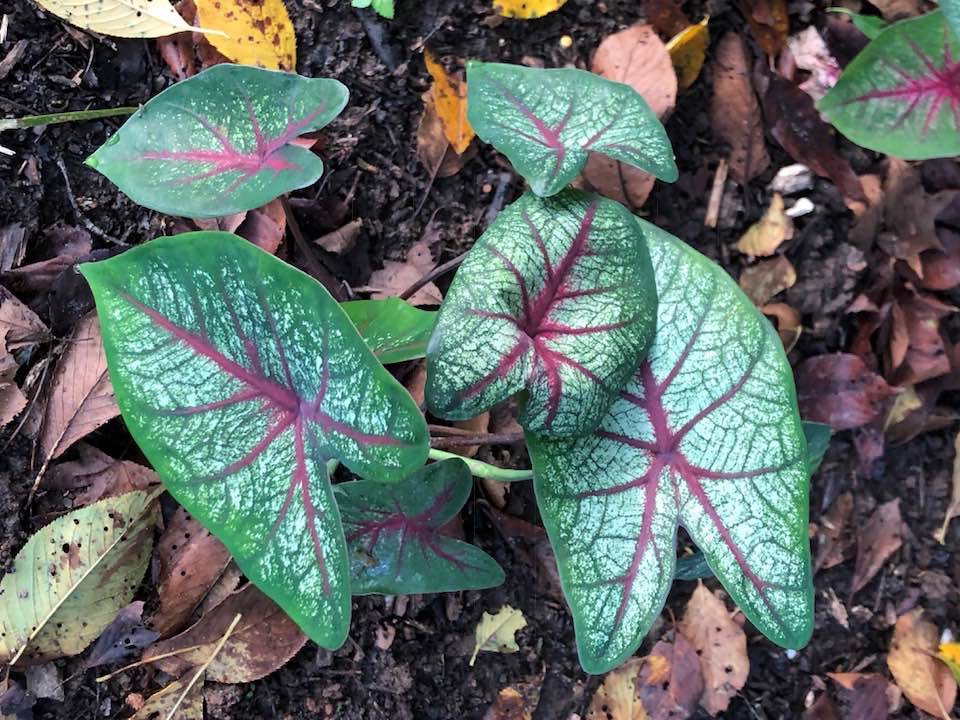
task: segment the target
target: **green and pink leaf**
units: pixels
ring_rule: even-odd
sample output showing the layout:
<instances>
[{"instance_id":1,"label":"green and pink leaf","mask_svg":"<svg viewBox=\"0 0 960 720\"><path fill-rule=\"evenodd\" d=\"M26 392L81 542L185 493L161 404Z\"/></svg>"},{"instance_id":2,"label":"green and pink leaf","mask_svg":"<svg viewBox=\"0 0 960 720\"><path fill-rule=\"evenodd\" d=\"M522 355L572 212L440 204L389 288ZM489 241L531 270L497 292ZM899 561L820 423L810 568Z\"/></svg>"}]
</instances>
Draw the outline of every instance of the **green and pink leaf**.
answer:
<instances>
[{"instance_id":1,"label":"green and pink leaf","mask_svg":"<svg viewBox=\"0 0 960 720\"><path fill-rule=\"evenodd\" d=\"M380 300L360 300L344 302L341 306L376 357L384 364L397 363L424 357L438 312L421 310L396 297L390 297Z\"/></svg>"}]
</instances>

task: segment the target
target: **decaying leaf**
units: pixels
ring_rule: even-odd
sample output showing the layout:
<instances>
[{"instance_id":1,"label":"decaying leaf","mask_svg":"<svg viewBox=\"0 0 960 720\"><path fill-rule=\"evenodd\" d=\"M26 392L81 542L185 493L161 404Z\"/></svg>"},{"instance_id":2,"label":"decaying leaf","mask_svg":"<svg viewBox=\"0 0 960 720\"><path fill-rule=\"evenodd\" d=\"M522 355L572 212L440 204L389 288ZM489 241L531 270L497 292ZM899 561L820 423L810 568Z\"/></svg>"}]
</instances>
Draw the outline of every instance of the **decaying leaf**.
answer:
<instances>
[{"instance_id":1,"label":"decaying leaf","mask_svg":"<svg viewBox=\"0 0 960 720\"><path fill-rule=\"evenodd\" d=\"M157 494L139 491L104 500L63 515L31 536L14 560L14 568L0 580L0 663L36 663L48 659L79 654L110 624L119 610L129 602L147 566L151 552L153 527L158 517Z\"/></svg>"},{"instance_id":2,"label":"decaying leaf","mask_svg":"<svg viewBox=\"0 0 960 720\"><path fill-rule=\"evenodd\" d=\"M629 85L645 99L658 118L662 119L672 111L676 102L678 83L672 60L667 48L650 25L636 24L626 29L608 36L602 41L593 58L591 68L593 72L609 79ZM655 183L654 175L599 153L591 153L583 172L584 178L600 193L634 209L642 207Z\"/></svg>"},{"instance_id":3,"label":"decaying leaf","mask_svg":"<svg viewBox=\"0 0 960 720\"><path fill-rule=\"evenodd\" d=\"M847 492L838 496L819 523L817 552L814 561L814 570L828 569L837 565L844 561L846 551L852 544L853 540L848 521L853 509L853 497L851 493Z\"/></svg>"},{"instance_id":4,"label":"decaying leaf","mask_svg":"<svg viewBox=\"0 0 960 720\"><path fill-rule=\"evenodd\" d=\"M632 658L625 663L605 676L603 684L597 689L587 713L586 720L648 720L648 715L637 691L638 676L645 662L644 658Z\"/></svg>"},{"instance_id":5,"label":"decaying leaf","mask_svg":"<svg viewBox=\"0 0 960 720\"><path fill-rule=\"evenodd\" d=\"M786 41L789 28L789 20L786 0L739 0L739 6L747 21L754 38L768 56L775 57L784 46Z\"/></svg>"},{"instance_id":6,"label":"decaying leaf","mask_svg":"<svg viewBox=\"0 0 960 720\"><path fill-rule=\"evenodd\" d=\"M167 0L98 0L94 2L77 2L73 0L42 0L38 3L46 10L79 27L114 37L139 38L160 37L180 32L198 30L185 22Z\"/></svg>"},{"instance_id":7,"label":"decaying leaf","mask_svg":"<svg viewBox=\"0 0 960 720\"><path fill-rule=\"evenodd\" d=\"M923 610L918 608L898 618L887 657L887 664L893 677L908 699L921 710L937 717L947 719L956 699L957 686L949 669L935 658L939 643L939 633L935 625L922 618Z\"/></svg>"},{"instance_id":8,"label":"decaying leaf","mask_svg":"<svg viewBox=\"0 0 960 720\"><path fill-rule=\"evenodd\" d=\"M859 529L857 537L858 549L854 574L851 584L851 594L860 590L873 578L890 556L902 546L903 524L900 511L900 502L899 498L878 506L867 522Z\"/></svg>"},{"instance_id":9,"label":"decaying leaf","mask_svg":"<svg viewBox=\"0 0 960 720\"><path fill-rule=\"evenodd\" d=\"M724 601L698 581L698 585L688 602L678 629L690 642L699 655L705 688L699 704L712 715L725 711L731 700L745 684L749 671L749 661L746 649L746 636L740 625L731 618Z\"/></svg>"},{"instance_id":10,"label":"decaying leaf","mask_svg":"<svg viewBox=\"0 0 960 720\"><path fill-rule=\"evenodd\" d=\"M739 281L740 288L758 307L766 304L776 295L794 285L797 279L796 272L792 264L786 257L781 255L769 260L763 260L745 269L741 274Z\"/></svg>"},{"instance_id":11,"label":"decaying leaf","mask_svg":"<svg viewBox=\"0 0 960 720\"><path fill-rule=\"evenodd\" d=\"M148 468L131 461L114 459L91 445L81 442L76 445L78 459L59 463L51 467L44 479L44 486L65 490L79 490L74 500L75 506L85 506L104 498L124 494L136 490L144 490L159 483L159 479L155 472Z\"/></svg>"},{"instance_id":12,"label":"decaying leaf","mask_svg":"<svg viewBox=\"0 0 960 720\"><path fill-rule=\"evenodd\" d=\"M542 683L542 677L532 682L526 682L506 687L499 691L494 702L483 716L483 720L532 720L533 714L538 705Z\"/></svg>"},{"instance_id":13,"label":"decaying leaf","mask_svg":"<svg viewBox=\"0 0 960 720\"><path fill-rule=\"evenodd\" d=\"M202 678L191 685L189 677L182 680L175 680L146 700L131 720L167 720L172 716L179 720L203 720L203 683Z\"/></svg>"},{"instance_id":14,"label":"decaying leaf","mask_svg":"<svg viewBox=\"0 0 960 720\"><path fill-rule=\"evenodd\" d=\"M425 50L424 59L427 69L433 80L430 90L424 95L425 103L432 103L442 124L444 134L452 149L460 156L464 153L476 135L467 118L467 85L461 78L448 74L443 66L429 50Z\"/></svg>"},{"instance_id":15,"label":"decaying leaf","mask_svg":"<svg viewBox=\"0 0 960 720\"><path fill-rule=\"evenodd\" d=\"M794 62L798 68L809 72L810 76L799 85L806 92L816 101L820 100L835 83L840 75L841 69L837 61L830 52L823 38L815 27L812 26L788 38L788 46Z\"/></svg>"},{"instance_id":16,"label":"decaying leaf","mask_svg":"<svg viewBox=\"0 0 960 720\"><path fill-rule=\"evenodd\" d=\"M811 421L828 424L835 430L853 429L870 423L879 417L887 400L897 393L883 378L868 369L862 358L852 354L839 353L808 358L799 368L797 374L798 399L802 416Z\"/></svg>"},{"instance_id":17,"label":"decaying leaf","mask_svg":"<svg viewBox=\"0 0 960 720\"><path fill-rule=\"evenodd\" d=\"M844 720L884 720L889 716L890 710L900 705L900 690L879 673L865 673L851 672L847 673L826 673L844 691L840 694L844 696L850 713L844 716Z\"/></svg>"},{"instance_id":18,"label":"decaying leaf","mask_svg":"<svg viewBox=\"0 0 960 720\"><path fill-rule=\"evenodd\" d=\"M769 318L773 318L785 349L788 353L794 348L803 330L801 323L801 314L793 307L785 303L769 303L759 307L760 311Z\"/></svg>"},{"instance_id":19,"label":"decaying leaf","mask_svg":"<svg viewBox=\"0 0 960 720\"><path fill-rule=\"evenodd\" d=\"M462 169L465 160L463 156L457 154L447 140L442 121L434 104L425 99L424 111L421 116L417 130L417 143L418 157L430 174L441 178L453 176ZM431 96L429 92L424 94L424 98Z\"/></svg>"},{"instance_id":20,"label":"decaying leaf","mask_svg":"<svg viewBox=\"0 0 960 720\"><path fill-rule=\"evenodd\" d=\"M954 441L954 448L955 454L953 463L952 480L952 496L941 527L933 536L942 544L945 543L946 536L950 521L960 513L960 432L958 432Z\"/></svg>"},{"instance_id":21,"label":"decaying leaf","mask_svg":"<svg viewBox=\"0 0 960 720\"><path fill-rule=\"evenodd\" d=\"M284 0L195 0L198 21L201 26L221 31L225 34L211 34L207 39L217 50L232 61L241 64L290 71L296 70L296 36ZM159 0L148 0L153 4Z\"/></svg>"},{"instance_id":22,"label":"decaying leaf","mask_svg":"<svg viewBox=\"0 0 960 720\"><path fill-rule=\"evenodd\" d=\"M737 250L749 256L767 257L773 255L783 242L793 237L794 228L792 219L784 213L784 204L782 196L778 193L774 193L769 207L760 220L753 224L738 241L736 245Z\"/></svg>"},{"instance_id":23,"label":"decaying leaf","mask_svg":"<svg viewBox=\"0 0 960 720\"><path fill-rule=\"evenodd\" d=\"M476 641L475 648L470 660L470 666L474 665L477 655L481 652L494 652L510 654L519 651L519 647L516 642L515 633L527 626L527 621L520 610L515 609L509 605L505 605L494 614L484 612L482 618L475 631Z\"/></svg>"},{"instance_id":24,"label":"decaying leaf","mask_svg":"<svg viewBox=\"0 0 960 720\"><path fill-rule=\"evenodd\" d=\"M157 639L158 634L144 626L142 619L144 601L134 601L121 610L97 640L84 663L84 667L90 668L127 661Z\"/></svg>"},{"instance_id":25,"label":"decaying leaf","mask_svg":"<svg viewBox=\"0 0 960 720\"><path fill-rule=\"evenodd\" d=\"M565 4L567 0L494 0L493 7L498 14L505 17L525 20L539 18L557 10Z\"/></svg>"},{"instance_id":26,"label":"decaying leaf","mask_svg":"<svg viewBox=\"0 0 960 720\"><path fill-rule=\"evenodd\" d=\"M957 683L960 683L960 643L955 642L940 643L937 653L937 657L949 668Z\"/></svg>"},{"instance_id":27,"label":"decaying leaf","mask_svg":"<svg viewBox=\"0 0 960 720\"><path fill-rule=\"evenodd\" d=\"M686 90L695 82L701 71L709 41L708 16L698 23L691 25L673 36L666 45L676 72L679 89Z\"/></svg>"},{"instance_id":28,"label":"decaying leaf","mask_svg":"<svg viewBox=\"0 0 960 720\"><path fill-rule=\"evenodd\" d=\"M750 69L751 63L746 44L742 36L729 32L720 41L717 47L713 79L713 94L711 104L711 125L717 136L730 146L729 171L732 178L743 186L766 169L770 162L766 147L759 103L752 85Z\"/></svg>"},{"instance_id":29,"label":"decaying leaf","mask_svg":"<svg viewBox=\"0 0 960 720\"><path fill-rule=\"evenodd\" d=\"M27 405L27 399L15 381L18 363L12 352L32 345L47 337L48 331L36 314L0 285L0 430L22 412Z\"/></svg>"},{"instance_id":30,"label":"decaying leaf","mask_svg":"<svg viewBox=\"0 0 960 720\"><path fill-rule=\"evenodd\" d=\"M680 0L643 0L643 15L650 24L662 35L666 37L674 36L691 26L691 22L683 11Z\"/></svg>"},{"instance_id":31,"label":"decaying leaf","mask_svg":"<svg viewBox=\"0 0 960 720\"><path fill-rule=\"evenodd\" d=\"M409 248L405 262L385 260L383 269L373 272L367 288L372 291L372 299L383 299L398 295L436 267L436 263L433 259L429 244L426 240L421 240ZM440 290L431 282L421 288L408 299L409 303L415 306L426 305L440 305L442 298Z\"/></svg>"}]
</instances>

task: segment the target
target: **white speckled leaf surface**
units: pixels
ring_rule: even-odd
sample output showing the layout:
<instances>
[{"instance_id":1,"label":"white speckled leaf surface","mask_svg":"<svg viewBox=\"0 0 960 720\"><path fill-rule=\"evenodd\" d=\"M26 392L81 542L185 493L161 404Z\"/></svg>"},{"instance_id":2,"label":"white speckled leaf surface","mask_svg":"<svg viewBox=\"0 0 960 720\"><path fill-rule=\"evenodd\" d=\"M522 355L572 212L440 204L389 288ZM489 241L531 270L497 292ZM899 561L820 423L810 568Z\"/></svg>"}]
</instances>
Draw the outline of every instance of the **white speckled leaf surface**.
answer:
<instances>
[{"instance_id":1,"label":"white speckled leaf surface","mask_svg":"<svg viewBox=\"0 0 960 720\"><path fill-rule=\"evenodd\" d=\"M658 330L650 353L593 434L579 439L548 439L528 434L539 506L557 557L564 589L574 616L581 662L589 672L600 673L619 664L635 651L664 604L674 573L676 530L682 524L705 555L712 570L753 624L777 644L795 648L806 644L812 629L812 585L807 527L809 482L806 443L796 403L792 373L776 333L722 269L675 238L643 221L659 290Z\"/></svg>"},{"instance_id":2,"label":"white speckled leaf surface","mask_svg":"<svg viewBox=\"0 0 960 720\"><path fill-rule=\"evenodd\" d=\"M426 423L407 392L379 364L335 301L316 281L234 235L210 232L157 239L114 258L80 267L95 293L110 373L122 413L131 433L170 491L196 519L223 541L245 574L279 605L322 647L337 648L346 637L350 613L350 591L344 534L327 475L326 462L335 458L361 476L394 483L424 463L427 451Z\"/></svg>"}]
</instances>

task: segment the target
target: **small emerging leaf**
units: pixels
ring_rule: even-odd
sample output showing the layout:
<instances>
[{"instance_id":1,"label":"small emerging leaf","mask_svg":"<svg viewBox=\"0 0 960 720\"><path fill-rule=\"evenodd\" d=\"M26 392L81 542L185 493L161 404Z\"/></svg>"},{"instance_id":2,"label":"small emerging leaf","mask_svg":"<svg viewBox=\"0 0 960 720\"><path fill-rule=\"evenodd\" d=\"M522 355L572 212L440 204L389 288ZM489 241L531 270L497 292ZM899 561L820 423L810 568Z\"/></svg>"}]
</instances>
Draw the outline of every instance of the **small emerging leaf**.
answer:
<instances>
[{"instance_id":1,"label":"small emerging leaf","mask_svg":"<svg viewBox=\"0 0 960 720\"><path fill-rule=\"evenodd\" d=\"M306 78L294 74L221 63L170 87L148 102L86 161L110 179L137 203L164 213L195 218L217 217L260 207L285 192L312 184L322 175L322 161L309 150L292 142L302 134L323 128L339 114L348 100L348 90L336 80Z\"/></svg>"},{"instance_id":2,"label":"small emerging leaf","mask_svg":"<svg viewBox=\"0 0 960 720\"><path fill-rule=\"evenodd\" d=\"M503 582L504 573L494 560L474 545L449 537L441 532L443 525L456 516L470 495L473 485L471 474L466 464L459 460L448 460L425 467L397 484L388 485L368 480L342 483L334 487L346 534L351 566L351 586L353 594L408 594L446 592L492 587Z\"/></svg>"},{"instance_id":3,"label":"small emerging leaf","mask_svg":"<svg viewBox=\"0 0 960 720\"><path fill-rule=\"evenodd\" d=\"M361 300L345 302L340 305L381 364L397 363L424 357L438 312L421 310L396 297L390 297L380 300Z\"/></svg>"},{"instance_id":4,"label":"small emerging leaf","mask_svg":"<svg viewBox=\"0 0 960 720\"><path fill-rule=\"evenodd\" d=\"M198 232L155 240L106 261L80 266L93 290L103 327L104 345L119 405L131 433L170 491L189 512L225 544L244 573L289 614L310 637L325 647L336 648L346 636L351 612L347 556L342 527L327 476L326 461L337 458L358 475L395 482L425 462L427 449L426 423L410 397L372 355L339 306L315 280L241 239L224 232Z\"/></svg>"},{"instance_id":5,"label":"small emerging leaf","mask_svg":"<svg viewBox=\"0 0 960 720\"><path fill-rule=\"evenodd\" d=\"M578 69L540 69L506 64L470 62L467 71L469 96L468 117L478 136L505 154L537 195L549 196L557 193L570 183L583 167L590 152L597 152L651 173L661 179L672 182L678 175L670 142L663 127L643 97L630 87Z\"/></svg>"},{"instance_id":6,"label":"small emerging leaf","mask_svg":"<svg viewBox=\"0 0 960 720\"><path fill-rule=\"evenodd\" d=\"M528 193L503 211L474 246L455 277L437 319L428 350L427 404L433 414L450 419L469 419L525 388L528 396L519 418L522 426L548 436L570 436L593 430L648 348L653 335L656 306L655 284L643 233L627 210L614 201L571 190L545 200Z\"/></svg>"},{"instance_id":7,"label":"small emerging leaf","mask_svg":"<svg viewBox=\"0 0 960 720\"><path fill-rule=\"evenodd\" d=\"M808 452L807 458L808 470L811 475L818 469L829 446L830 440L832 433L832 428L828 425L820 423L803 421L802 425L807 444Z\"/></svg>"},{"instance_id":8,"label":"small emerging leaf","mask_svg":"<svg viewBox=\"0 0 960 720\"><path fill-rule=\"evenodd\" d=\"M484 612L482 618L475 631L476 641L474 651L469 664L473 666L477 656L481 652L495 652L509 654L520 651L516 642L515 633L527 626L527 622L522 612L506 604L495 614Z\"/></svg>"},{"instance_id":9,"label":"small emerging leaf","mask_svg":"<svg viewBox=\"0 0 960 720\"><path fill-rule=\"evenodd\" d=\"M938 11L916 18L895 23L884 30L848 65L835 86L817 106L841 132L854 142L867 148L907 159L922 159L960 155L960 41L947 27L943 14Z\"/></svg>"}]
</instances>

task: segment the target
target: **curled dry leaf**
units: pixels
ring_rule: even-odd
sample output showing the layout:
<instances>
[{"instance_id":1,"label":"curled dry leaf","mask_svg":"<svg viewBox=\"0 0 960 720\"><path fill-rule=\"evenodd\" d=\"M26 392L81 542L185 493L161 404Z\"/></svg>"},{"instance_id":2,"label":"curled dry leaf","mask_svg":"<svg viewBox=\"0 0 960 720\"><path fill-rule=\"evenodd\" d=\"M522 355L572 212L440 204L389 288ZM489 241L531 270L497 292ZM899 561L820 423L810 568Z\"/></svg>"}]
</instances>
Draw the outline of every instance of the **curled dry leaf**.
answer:
<instances>
[{"instance_id":1,"label":"curled dry leaf","mask_svg":"<svg viewBox=\"0 0 960 720\"><path fill-rule=\"evenodd\" d=\"M676 72L679 90L685 90L690 87L697 79L704 63L706 51L709 43L708 16L698 23L687 27L673 36L666 45Z\"/></svg>"},{"instance_id":2,"label":"curled dry leaf","mask_svg":"<svg viewBox=\"0 0 960 720\"><path fill-rule=\"evenodd\" d=\"M442 125L444 135L454 152L462 156L476 135L467 118L467 86L461 77L448 74L443 66L428 49L423 53L426 67L433 80L430 90L424 95L425 104L432 104Z\"/></svg>"},{"instance_id":3,"label":"curled dry leaf","mask_svg":"<svg viewBox=\"0 0 960 720\"><path fill-rule=\"evenodd\" d=\"M854 573L851 583L851 594L858 592L874 577L890 556L902 546L903 526L900 510L900 499L895 499L877 507L867 522L857 532L857 555Z\"/></svg>"},{"instance_id":4,"label":"curled dry leaf","mask_svg":"<svg viewBox=\"0 0 960 720\"><path fill-rule=\"evenodd\" d=\"M482 618L475 631L476 641L475 647L469 663L472 668L477 656L481 652L513 653L519 651L519 647L516 642L515 634L528 624L522 612L506 604L493 615L484 611Z\"/></svg>"},{"instance_id":5,"label":"curled dry leaf","mask_svg":"<svg viewBox=\"0 0 960 720\"><path fill-rule=\"evenodd\" d=\"M785 303L769 303L760 307L761 312L769 318L773 318L785 350L789 353L795 346L803 330L801 323L801 314L793 307Z\"/></svg>"},{"instance_id":6,"label":"curled dry leaf","mask_svg":"<svg viewBox=\"0 0 960 720\"><path fill-rule=\"evenodd\" d=\"M296 70L296 36L284 0L194 0L199 24L203 27L219 30L224 34L210 34L207 39L217 50L232 61L241 64L290 71Z\"/></svg>"},{"instance_id":7,"label":"curled dry leaf","mask_svg":"<svg viewBox=\"0 0 960 720\"><path fill-rule=\"evenodd\" d=\"M753 224L738 241L736 245L737 250L749 256L767 257L773 255L783 242L793 237L794 229L792 219L784 213L784 204L782 196L778 193L774 193L769 207L760 220Z\"/></svg>"},{"instance_id":8,"label":"curled dry leaf","mask_svg":"<svg viewBox=\"0 0 960 720\"><path fill-rule=\"evenodd\" d=\"M732 178L743 186L766 169L770 162L766 147L760 109L751 81L750 58L744 38L736 33L728 32L720 41L717 47L713 78L713 95L711 103L711 125L717 136L730 146L729 171Z\"/></svg>"},{"instance_id":9,"label":"curled dry leaf","mask_svg":"<svg viewBox=\"0 0 960 720\"><path fill-rule=\"evenodd\" d=\"M500 690L494 702L484 715L482 720L531 720L539 702L542 683L542 677L532 682L519 683L515 686L509 686Z\"/></svg>"},{"instance_id":10,"label":"curled dry leaf","mask_svg":"<svg viewBox=\"0 0 960 720\"><path fill-rule=\"evenodd\" d=\"M949 669L935 658L939 642L939 633L935 625L922 618L923 609L918 608L897 619L886 663L893 677L908 699L921 710L944 720L949 718L948 712L953 706L956 698L957 686Z\"/></svg>"},{"instance_id":11,"label":"curled dry leaf","mask_svg":"<svg viewBox=\"0 0 960 720\"><path fill-rule=\"evenodd\" d=\"M675 105L678 88L677 78L669 52L652 27L646 24L636 24L626 29L608 36L602 41L592 60L591 70L606 78L629 85L641 95L661 120L672 111ZM589 184L602 194L635 209L644 204L655 182L653 175L598 153L591 153L582 174Z\"/></svg>"},{"instance_id":12,"label":"curled dry leaf","mask_svg":"<svg viewBox=\"0 0 960 720\"><path fill-rule=\"evenodd\" d=\"M699 656L705 688L700 703L712 716L727 709L730 701L745 684L749 671L749 661L746 649L746 636L739 624L732 619L723 600L704 586L701 581L688 602L678 629L690 642Z\"/></svg>"},{"instance_id":13,"label":"curled dry leaf","mask_svg":"<svg viewBox=\"0 0 960 720\"><path fill-rule=\"evenodd\" d=\"M819 523L817 552L814 561L814 570L828 569L837 565L844 561L846 551L853 543L852 532L848 525L848 521L853 509L853 497L851 493L845 492L838 496L829 510Z\"/></svg>"},{"instance_id":14,"label":"curled dry leaf","mask_svg":"<svg viewBox=\"0 0 960 720\"><path fill-rule=\"evenodd\" d=\"M504 17L519 19L533 19L542 17L557 10L565 4L567 0L494 0L493 7L498 14Z\"/></svg>"},{"instance_id":15,"label":"curled dry leaf","mask_svg":"<svg viewBox=\"0 0 960 720\"><path fill-rule=\"evenodd\" d=\"M955 454L953 463L952 480L952 496L941 527L934 535L938 542L942 544L945 542L946 536L950 521L960 513L960 432L958 432L954 440L954 450Z\"/></svg>"},{"instance_id":16,"label":"curled dry leaf","mask_svg":"<svg viewBox=\"0 0 960 720\"><path fill-rule=\"evenodd\" d=\"M871 423L879 417L888 399L896 394L896 390L888 385L884 379L868 369L862 358L855 355L839 353L808 358L799 368L797 374L798 400L802 416L808 420L828 424L836 431L856 428Z\"/></svg>"},{"instance_id":17,"label":"curled dry leaf","mask_svg":"<svg viewBox=\"0 0 960 720\"><path fill-rule=\"evenodd\" d=\"M794 285L797 279L796 272L792 264L786 257L781 255L773 259L761 261L745 269L741 274L739 281L740 288L758 307L766 304L776 295Z\"/></svg>"},{"instance_id":18,"label":"curled dry leaf","mask_svg":"<svg viewBox=\"0 0 960 720\"><path fill-rule=\"evenodd\" d=\"M135 601L123 608L98 638L84 664L85 669L127 661L157 639L158 634L144 626L142 619L144 601Z\"/></svg>"},{"instance_id":19,"label":"curled dry leaf","mask_svg":"<svg viewBox=\"0 0 960 720\"><path fill-rule=\"evenodd\" d=\"M436 267L428 241L422 240L410 247L405 262L388 260L384 261L384 268L373 273L367 288L358 288L372 291L372 299L382 299L398 295ZM437 287L431 282L420 289L407 300L411 305L439 305L442 301L442 295Z\"/></svg>"},{"instance_id":20,"label":"curled dry leaf","mask_svg":"<svg viewBox=\"0 0 960 720\"><path fill-rule=\"evenodd\" d=\"M248 240L255 245L272 254L276 254L283 241L286 229L286 217L281 200L277 198L263 206L246 212L245 216L236 228L236 234Z\"/></svg>"},{"instance_id":21,"label":"curled dry leaf","mask_svg":"<svg viewBox=\"0 0 960 720\"><path fill-rule=\"evenodd\" d=\"M65 490L80 490L74 499L75 506L85 506L104 498L120 495L136 490L146 490L152 485L160 484L159 478L153 470L131 461L119 460L113 458L87 443L78 443L75 450L79 456L77 460L59 463L51 467L44 479L44 486Z\"/></svg>"}]
</instances>

